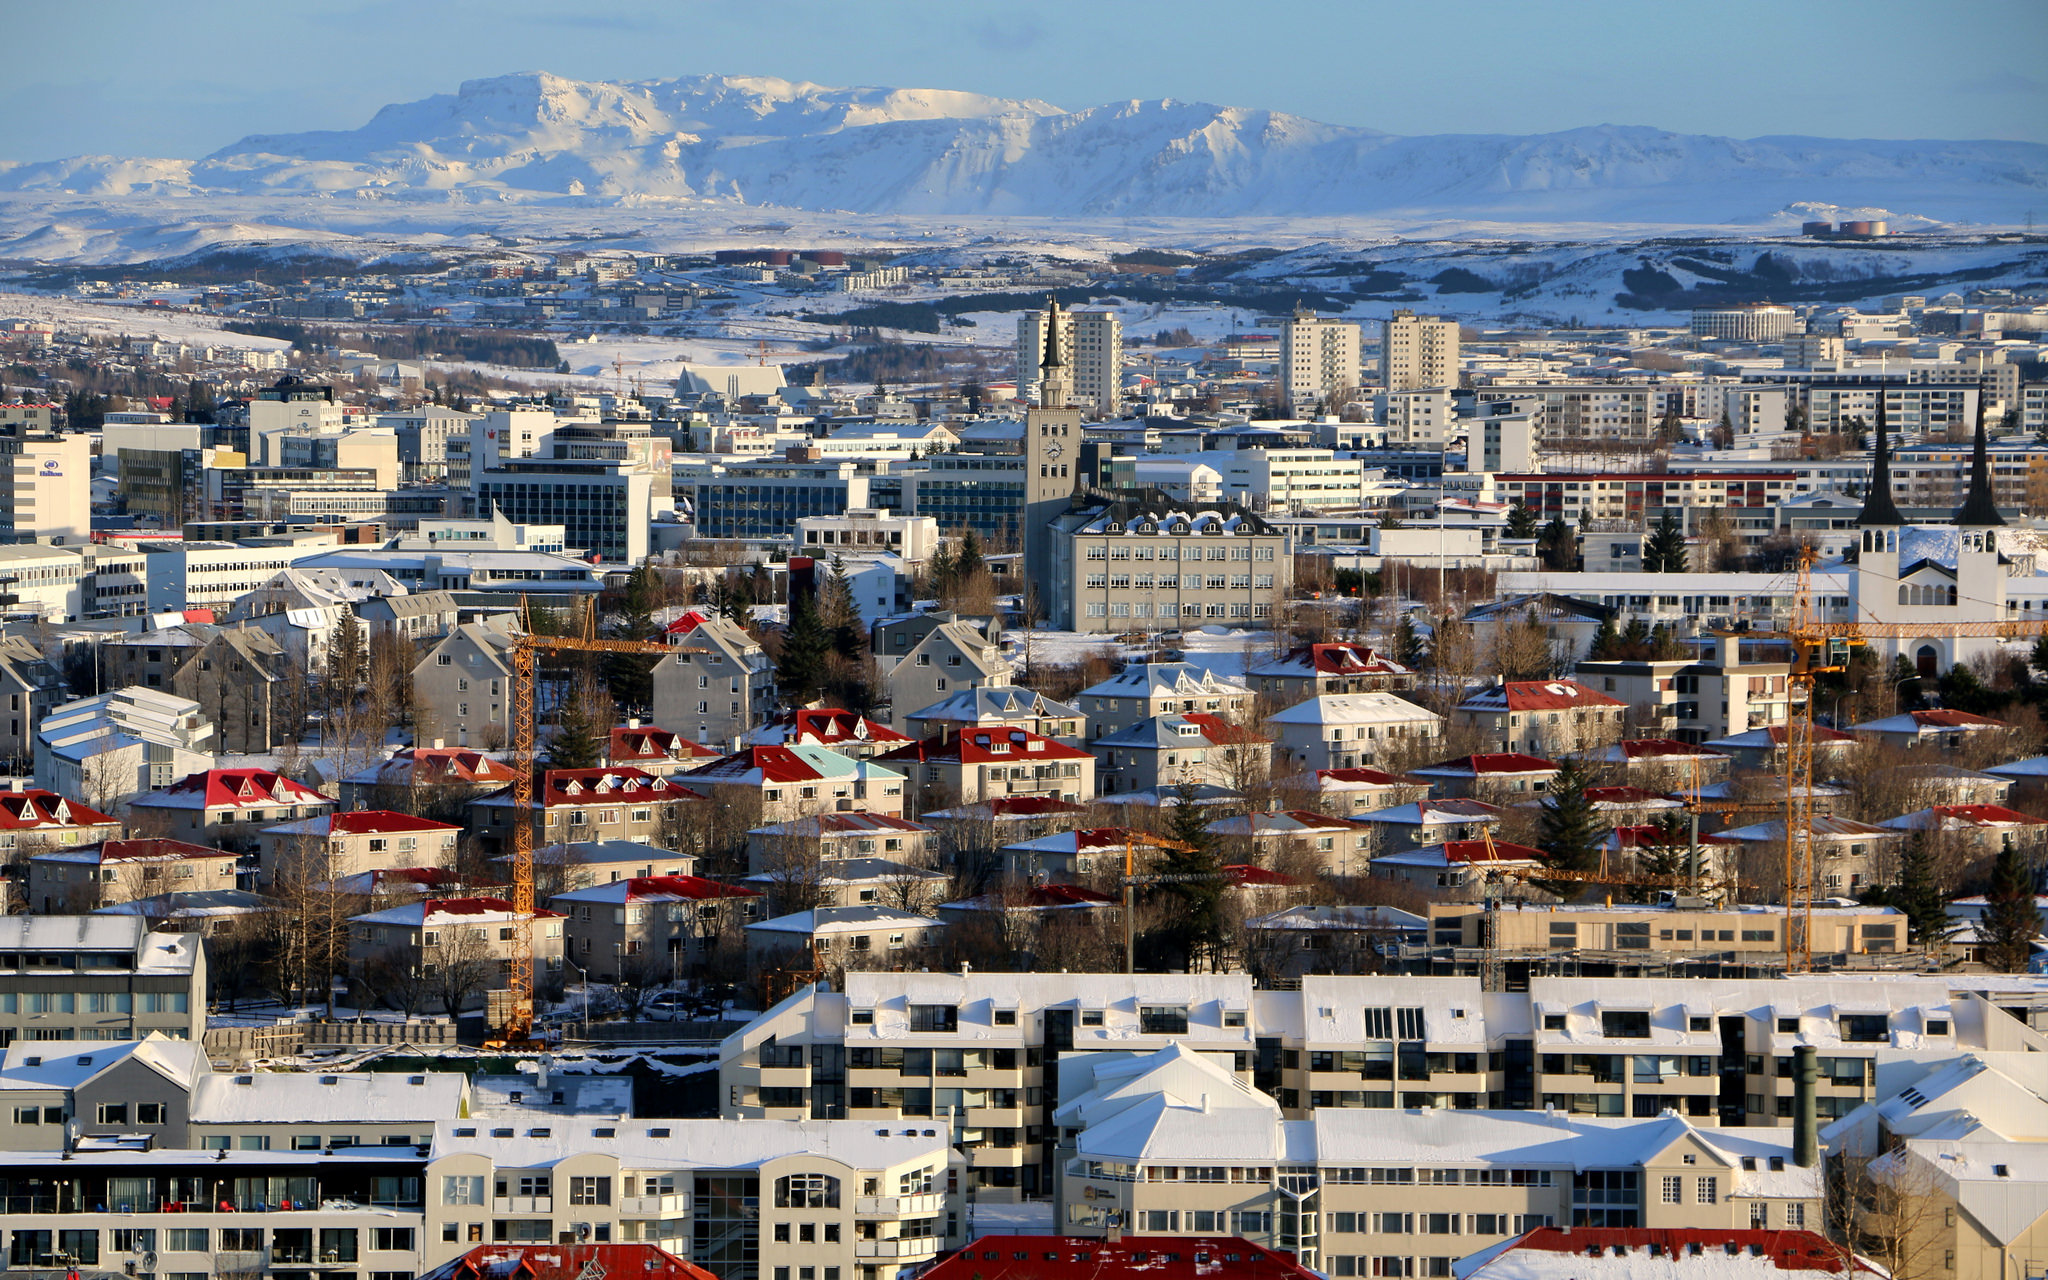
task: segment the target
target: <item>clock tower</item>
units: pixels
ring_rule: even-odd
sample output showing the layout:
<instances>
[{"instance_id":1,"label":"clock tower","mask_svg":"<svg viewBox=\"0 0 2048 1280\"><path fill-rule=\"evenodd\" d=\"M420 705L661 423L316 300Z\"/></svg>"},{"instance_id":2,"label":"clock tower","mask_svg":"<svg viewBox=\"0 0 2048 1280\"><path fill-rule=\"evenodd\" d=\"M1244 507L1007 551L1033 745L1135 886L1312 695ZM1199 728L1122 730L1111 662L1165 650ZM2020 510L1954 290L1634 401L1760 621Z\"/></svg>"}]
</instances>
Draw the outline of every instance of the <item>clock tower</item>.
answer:
<instances>
[{"instance_id":1,"label":"clock tower","mask_svg":"<svg viewBox=\"0 0 2048 1280\"><path fill-rule=\"evenodd\" d=\"M1052 567L1052 541L1047 524L1068 506L1077 481L1083 417L1081 409L1070 407L1071 381L1057 341L1062 319L1056 298L1049 300L1043 329L1046 341L1040 363L1040 398L1038 406L1027 410L1023 445L1025 478L1023 545L1025 581L1039 592L1042 603L1049 593Z\"/></svg>"}]
</instances>

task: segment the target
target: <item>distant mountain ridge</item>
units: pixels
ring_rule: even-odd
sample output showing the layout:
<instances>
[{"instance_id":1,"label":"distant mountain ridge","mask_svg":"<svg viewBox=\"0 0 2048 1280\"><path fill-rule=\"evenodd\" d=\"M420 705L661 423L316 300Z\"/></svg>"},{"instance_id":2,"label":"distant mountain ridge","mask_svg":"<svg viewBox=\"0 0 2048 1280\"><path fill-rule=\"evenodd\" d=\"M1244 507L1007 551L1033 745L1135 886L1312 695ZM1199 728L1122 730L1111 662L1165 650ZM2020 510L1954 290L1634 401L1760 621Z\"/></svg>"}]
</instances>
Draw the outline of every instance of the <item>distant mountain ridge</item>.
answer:
<instances>
[{"instance_id":1,"label":"distant mountain ridge","mask_svg":"<svg viewBox=\"0 0 2048 1280\"><path fill-rule=\"evenodd\" d=\"M385 107L360 129L248 137L198 161L99 157L0 166L0 191L98 196L301 195L425 202L725 203L872 214L1219 217L1409 214L1451 217L1709 223L1762 220L1799 203L1903 210L1941 221L2017 222L2048 193L2048 146L2018 142L1856 141L1793 137L1740 140L1610 124L1543 135L1398 136L1270 111L1173 100L1130 101L1068 112L1046 103L935 89L833 88L766 77L708 76L625 83L579 81L533 72L464 82L456 92Z\"/></svg>"}]
</instances>

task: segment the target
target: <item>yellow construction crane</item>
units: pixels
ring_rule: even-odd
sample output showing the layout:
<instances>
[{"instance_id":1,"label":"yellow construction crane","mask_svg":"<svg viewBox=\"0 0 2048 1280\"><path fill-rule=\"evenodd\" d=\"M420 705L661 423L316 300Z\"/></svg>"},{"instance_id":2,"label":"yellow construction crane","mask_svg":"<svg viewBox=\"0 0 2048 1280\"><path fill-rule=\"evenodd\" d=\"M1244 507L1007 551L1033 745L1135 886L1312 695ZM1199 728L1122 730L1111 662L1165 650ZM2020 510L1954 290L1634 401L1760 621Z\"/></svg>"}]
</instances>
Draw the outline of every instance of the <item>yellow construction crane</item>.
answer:
<instances>
[{"instance_id":1,"label":"yellow construction crane","mask_svg":"<svg viewBox=\"0 0 2048 1280\"><path fill-rule=\"evenodd\" d=\"M535 678L538 654L595 653L629 653L664 656L674 650L662 641L601 638L596 635L596 610L593 602L585 607L581 635L536 635L527 629L511 645L513 762L512 798L514 814L512 903L519 933L509 966L508 997L496 1036L485 1043L487 1048L519 1048L530 1044L533 1021L534 975L532 925L535 908L534 821L532 810L535 786L536 752Z\"/></svg>"}]
</instances>

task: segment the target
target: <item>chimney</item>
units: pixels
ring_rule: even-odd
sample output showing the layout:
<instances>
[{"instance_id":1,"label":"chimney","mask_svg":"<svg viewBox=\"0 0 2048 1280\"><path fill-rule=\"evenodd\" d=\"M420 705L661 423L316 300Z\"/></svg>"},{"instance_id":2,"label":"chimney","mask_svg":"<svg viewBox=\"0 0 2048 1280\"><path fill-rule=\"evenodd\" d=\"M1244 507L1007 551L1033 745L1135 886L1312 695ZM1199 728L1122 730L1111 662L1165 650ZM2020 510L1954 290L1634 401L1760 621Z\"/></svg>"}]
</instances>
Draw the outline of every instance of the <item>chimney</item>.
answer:
<instances>
[{"instance_id":1,"label":"chimney","mask_svg":"<svg viewBox=\"0 0 2048 1280\"><path fill-rule=\"evenodd\" d=\"M1725 634L1717 637L1718 662L1724 673L1731 671L1740 665L1740 635Z\"/></svg>"},{"instance_id":2,"label":"chimney","mask_svg":"<svg viewBox=\"0 0 2048 1280\"><path fill-rule=\"evenodd\" d=\"M1793 1068L1794 1088L1793 1162L1799 1167L1810 1168L1817 1162L1817 1048L1809 1045L1795 1047Z\"/></svg>"}]
</instances>

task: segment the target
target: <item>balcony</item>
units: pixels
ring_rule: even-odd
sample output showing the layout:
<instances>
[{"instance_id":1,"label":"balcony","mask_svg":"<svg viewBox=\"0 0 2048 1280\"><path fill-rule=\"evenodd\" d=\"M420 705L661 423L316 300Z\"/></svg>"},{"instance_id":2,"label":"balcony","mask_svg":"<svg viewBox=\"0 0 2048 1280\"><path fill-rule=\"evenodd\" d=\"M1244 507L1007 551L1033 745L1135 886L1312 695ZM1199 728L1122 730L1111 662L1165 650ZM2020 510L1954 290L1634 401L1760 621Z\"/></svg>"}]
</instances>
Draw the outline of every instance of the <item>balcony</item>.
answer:
<instances>
[{"instance_id":1,"label":"balcony","mask_svg":"<svg viewBox=\"0 0 2048 1280\"><path fill-rule=\"evenodd\" d=\"M861 1197L855 1200L855 1215L862 1217L881 1217L911 1214L934 1215L943 1211L944 1197L938 1193L908 1195Z\"/></svg>"},{"instance_id":2,"label":"balcony","mask_svg":"<svg viewBox=\"0 0 2048 1280\"><path fill-rule=\"evenodd\" d=\"M688 1195L680 1193L665 1195L647 1195L623 1197L619 1202L619 1213L624 1216L686 1214L688 1207Z\"/></svg>"},{"instance_id":3,"label":"balcony","mask_svg":"<svg viewBox=\"0 0 2048 1280\"><path fill-rule=\"evenodd\" d=\"M532 1214L552 1214L553 1197L549 1196L517 1196L495 1197L492 1202L493 1211L497 1213Z\"/></svg>"},{"instance_id":4,"label":"balcony","mask_svg":"<svg viewBox=\"0 0 2048 1280\"><path fill-rule=\"evenodd\" d=\"M965 1111L965 1125L972 1128L1023 1128L1026 1123L1024 1110L1020 1108L967 1107Z\"/></svg>"},{"instance_id":5,"label":"balcony","mask_svg":"<svg viewBox=\"0 0 2048 1280\"><path fill-rule=\"evenodd\" d=\"M855 1242L855 1257L860 1258L885 1258L919 1260L934 1257L940 1248L941 1242L938 1237L915 1237L911 1238L862 1241Z\"/></svg>"},{"instance_id":6,"label":"balcony","mask_svg":"<svg viewBox=\"0 0 2048 1280\"><path fill-rule=\"evenodd\" d=\"M216 1253L213 1274L218 1275L259 1272L265 1268L267 1262L266 1251L260 1250L244 1251L221 1251Z\"/></svg>"}]
</instances>

